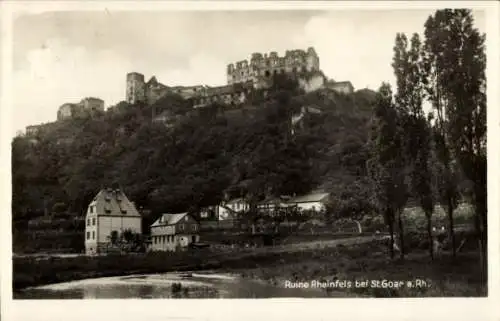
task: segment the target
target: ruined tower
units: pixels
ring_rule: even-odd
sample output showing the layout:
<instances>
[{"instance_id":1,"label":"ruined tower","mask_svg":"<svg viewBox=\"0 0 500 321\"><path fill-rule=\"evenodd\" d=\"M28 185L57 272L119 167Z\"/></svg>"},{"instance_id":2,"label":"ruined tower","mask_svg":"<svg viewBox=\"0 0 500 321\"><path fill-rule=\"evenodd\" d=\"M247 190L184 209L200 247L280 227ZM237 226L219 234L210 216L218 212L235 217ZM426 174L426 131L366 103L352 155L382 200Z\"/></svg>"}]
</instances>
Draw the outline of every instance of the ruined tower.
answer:
<instances>
[{"instance_id":1,"label":"ruined tower","mask_svg":"<svg viewBox=\"0 0 500 321\"><path fill-rule=\"evenodd\" d=\"M313 47L309 47L307 50L306 61L306 67L308 71L317 71L320 69L319 64L319 57Z\"/></svg>"},{"instance_id":2,"label":"ruined tower","mask_svg":"<svg viewBox=\"0 0 500 321\"><path fill-rule=\"evenodd\" d=\"M297 74L309 72L316 72L320 71L319 58L314 48L310 46L307 51L299 49L286 51L284 56L279 56L277 52L273 51L268 54L264 54L256 52L251 55L250 61L245 60L227 65L226 75L228 84L230 85L238 83L242 83L251 81L255 83L271 79L273 75L280 74Z\"/></svg>"},{"instance_id":3,"label":"ruined tower","mask_svg":"<svg viewBox=\"0 0 500 321\"><path fill-rule=\"evenodd\" d=\"M127 103L132 104L139 102L145 102L146 97L145 92L145 86L144 75L136 72L132 72L127 74L126 87L126 99Z\"/></svg>"}]
</instances>

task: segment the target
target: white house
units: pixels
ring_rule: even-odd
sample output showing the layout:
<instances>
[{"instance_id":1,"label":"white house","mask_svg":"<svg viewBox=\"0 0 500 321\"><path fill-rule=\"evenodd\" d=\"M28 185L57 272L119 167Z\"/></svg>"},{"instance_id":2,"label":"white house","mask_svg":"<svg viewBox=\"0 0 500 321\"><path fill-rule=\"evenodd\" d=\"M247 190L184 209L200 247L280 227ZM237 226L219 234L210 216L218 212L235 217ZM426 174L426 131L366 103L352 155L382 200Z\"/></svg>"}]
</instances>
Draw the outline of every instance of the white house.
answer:
<instances>
[{"instance_id":1,"label":"white house","mask_svg":"<svg viewBox=\"0 0 500 321\"><path fill-rule=\"evenodd\" d=\"M186 248L189 244L199 242L200 237L199 232L200 226L196 219L187 213L177 213L175 214L162 214L151 226L151 249L154 251L175 251L179 249Z\"/></svg>"},{"instance_id":2,"label":"white house","mask_svg":"<svg viewBox=\"0 0 500 321\"><path fill-rule=\"evenodd\" d=\"M117 189L106 188L100 191L89 204L86 215L85 242L86 255L96 254L104 252L109 244L112 232L116 232L119 235L127 229L135 233L142 233L142 219L140 214L134 205L121 190Z\"/></svg>"},{"instance_id":3,"label":"white house","mask_svg":"<svg viewBox=\"0 0 500 321\"><path fill-rule=\"evenodd\" d=\"M312 193L296 197L295 197L288 201L288 204L296 205L299 210L307 210L318 211L325 210L327 201L329 197L329 193Z\"/></svg>"},{"instance_id":4,"label":"white house","mask_svg":"<svg viewBox=\"0 0 500 321\"><path fill-rule=\"evenodd\" d=\"M237 198L231 200L227 202L224 202L217 206L216 212L219 219L220 220L234 219L237 215L248 211L250 207L248 203L242 198Z\"/></svg>"}]
</instances>

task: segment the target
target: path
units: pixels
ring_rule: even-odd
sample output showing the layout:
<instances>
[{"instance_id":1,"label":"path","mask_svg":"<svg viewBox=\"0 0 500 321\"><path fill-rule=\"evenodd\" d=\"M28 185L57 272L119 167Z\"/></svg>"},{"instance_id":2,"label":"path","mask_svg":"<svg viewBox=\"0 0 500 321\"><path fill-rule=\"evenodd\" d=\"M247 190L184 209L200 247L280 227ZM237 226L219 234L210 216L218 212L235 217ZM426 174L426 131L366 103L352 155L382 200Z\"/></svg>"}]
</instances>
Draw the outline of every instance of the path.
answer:
<instances>
[{"instance_id":1,"label":"path","mask_svg":"<svg viewBox=\"0 0 500 321\"><path fill-rule=\"evenodd\" d=\"M324 248L335 247L339 245L348 246L350 245L368 243L377 240L388 238L388 236L357 236L353 237L349 237L340 239L328 240L312 241L290 244L282 245L271 247L263 247L248 249L245 250L245 252L258 253L269 253L292 252L296 252L305 250L310 249L315 249Z\"/></svg>"}]
</instances>

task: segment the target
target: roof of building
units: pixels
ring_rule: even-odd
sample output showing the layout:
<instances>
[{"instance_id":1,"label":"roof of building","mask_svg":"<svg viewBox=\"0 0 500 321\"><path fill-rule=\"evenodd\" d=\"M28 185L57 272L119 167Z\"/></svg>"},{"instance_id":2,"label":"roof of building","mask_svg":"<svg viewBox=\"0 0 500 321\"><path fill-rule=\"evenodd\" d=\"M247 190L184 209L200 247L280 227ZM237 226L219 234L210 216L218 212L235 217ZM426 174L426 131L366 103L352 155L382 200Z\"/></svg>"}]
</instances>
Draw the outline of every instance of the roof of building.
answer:
<instances>
[{"instance_id":1,"label":"roof of building","mask_svg":"<svg viewBox=\"0 0 500 321\"><path fill-rule=\"evenodd\" d=\"M177 223L186 216L189 214L185 212L183 213L175 213L173 214L169 213L165 213L160 216L151 226L152 227L160 226L173 225Z\"/></svg>"},{"instance_id":2,"label":"roof of building","mask_svg":"<svg viewBox=\"0 0 500 321\"><path fill-rule=\"evenodd\" d=\"M105 188L100 191L94 198L90 205L94 205L98 216L130 216L141 217L135 206L126 196L120 189Z\"/></svg>"},{"instance_id":3,"label":"roof of building","mask_svg":"<svg viewBox=\"0 0 500 321\"><path fill-rule=\"evenodd\" d=\"M290 200L289 203L300 203L315 202L319 202L325 200L329 195L329 193L321 193L317 192L319 193L311 193L309 194L296 197Z\"/></svg>"},{"instance_id":4,"label":"roof of building","mask_svg":"<svg viewBox=\"0 0 500 321\"><path fill-rule=\"evenodd\" d=\"M340 81L342 82L337 82L329 83L329 85L335 85L333 86L342 85L348 85L352 86L352 83L349 81Z\"/></svg>"},{"instance_id":5,"label":"roof of building","mask_svg":"<svg viewBox=\"0 0 500 321\"><path fill-rule=\"evenodd\" d=\"M246 201L242 198L235 198L233 199L232 199L225 203L225 205L231 204L242 203L246 203Z\"/></svg>"},{"instance_id":6,"label":"roof of building","mask_svg":"<svg viewBox=\"0 0 500 321\"><path fill-rule=\"evenodd\" d=\"M147 82L147 84L154 83L154 84L158 83L157 78L154 76L152 76Z\"/></svg>"},{"instance_id":7,"label":"roof of building","mask_svg":"<svg viewBox=\"0 0 500 321\"><path fill-rule=\"evenodd\" d=\"M322 113L323 111L321 107L316 105L306 105L308 106L303 106L301 109L302 112L318 114Z\"/></svg>"},{"instance_id":8,"label":"roof of building","mask_svg":"<svg viewBox=\"0 0 500 321\"><path fill-rule=\"evenodd\" d=\"M75 106L77 104L73 103L66 103L62 104L59 108L59 110L63 108L70 107L70 108Z\"/></svg>"},{"instance_id":9,"label":"roof of building","mask_svg":"<svg viewBox=\"0 0 500 321\"><path fill-rule=\"evenodd\" d=\"M87 101L91 100L96 101L103 102L103 100L99 98L95 97L86 97L81 100L82 101Z\"/></svg>"},{"instance_id":10,"label":"roof of building","mask_svg":"<svg viewBox=\"0 0 500 321\"><path fill-rule=\"evenodd\" d=\"M269 197L258 203L259 206L266 205L277 205L280 207L286 207L293 206L293 204L290 204L287 197Z\"/></svg>"}]
</instances>

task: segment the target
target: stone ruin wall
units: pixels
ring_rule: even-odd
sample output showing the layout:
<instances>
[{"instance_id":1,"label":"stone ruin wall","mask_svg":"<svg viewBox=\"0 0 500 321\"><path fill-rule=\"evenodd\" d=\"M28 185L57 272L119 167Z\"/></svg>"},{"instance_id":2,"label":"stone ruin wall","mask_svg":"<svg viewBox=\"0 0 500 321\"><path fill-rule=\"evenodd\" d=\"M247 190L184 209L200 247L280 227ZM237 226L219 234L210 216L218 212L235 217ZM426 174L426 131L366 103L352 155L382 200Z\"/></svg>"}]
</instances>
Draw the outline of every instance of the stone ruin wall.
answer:
<instances>
[{"instance_id":1,"label":"stone ruin wall","mask_svg":"<svg viewBox=\"0 0 500 321\"><path fill-rule=\"evenodd\" d=\"M292 50L286 51L283 57L278 56L277 52L272 52L268 54L253 53L250 60L244 60L227 65L227 83L231 84L251 81L257 84L262 78L269 79L275 74L290 74L304 72L320 71L319 58L313 47L309 47L307 51L301 50Z\"/></svg>"}]
</instances>

